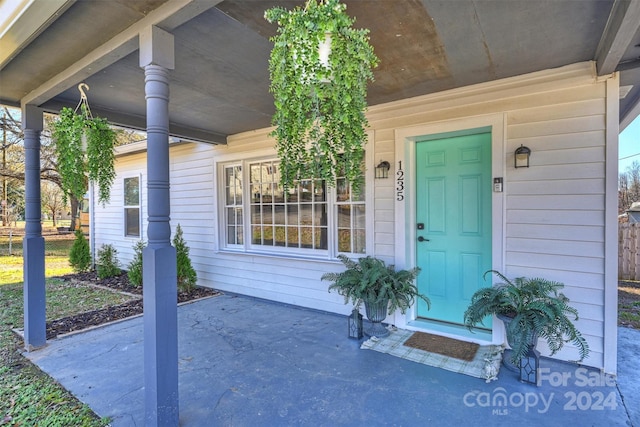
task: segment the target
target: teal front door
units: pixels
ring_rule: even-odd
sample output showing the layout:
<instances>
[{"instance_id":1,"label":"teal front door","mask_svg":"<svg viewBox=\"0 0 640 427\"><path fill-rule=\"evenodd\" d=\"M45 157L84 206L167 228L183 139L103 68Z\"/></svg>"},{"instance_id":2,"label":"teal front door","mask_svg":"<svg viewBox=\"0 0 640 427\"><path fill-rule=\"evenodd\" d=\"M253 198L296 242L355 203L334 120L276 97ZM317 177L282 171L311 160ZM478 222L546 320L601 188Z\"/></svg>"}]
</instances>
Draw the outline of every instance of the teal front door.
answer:
<instances>
[{"instance_id":1,"label":"teal front door","mask_svg":"<svg viewBox=\"0 0 640 427\"><path fill-rule=\"evenodd\" d=\"M429 311L423 301L418 302L417 313L420 318L455 324L464 324L463 315L474 292L487 284L482 277L484 272L492 268L492 240L491 219L492 211L491 140L491 133L447 137L416 142L416 263L422 270L417 279L418 290L429 297L432 303ZM490 327L490 323L485 322L485 326Z\"/></svg>"}]
</instances>

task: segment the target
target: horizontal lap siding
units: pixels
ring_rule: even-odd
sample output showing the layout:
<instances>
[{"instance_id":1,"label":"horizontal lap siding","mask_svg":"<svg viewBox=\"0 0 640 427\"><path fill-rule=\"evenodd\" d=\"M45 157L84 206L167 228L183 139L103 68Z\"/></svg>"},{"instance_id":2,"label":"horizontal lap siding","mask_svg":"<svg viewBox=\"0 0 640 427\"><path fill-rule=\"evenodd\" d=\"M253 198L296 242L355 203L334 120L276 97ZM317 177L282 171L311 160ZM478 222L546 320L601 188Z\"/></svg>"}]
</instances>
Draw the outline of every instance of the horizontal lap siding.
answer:
<instances>
[{"instance_id":1,"label":"horizontal lap siding","mask_svg":"<svg viewBox=\"0 0 640 427\"><path fill-rule=\"evenodd\" d=\"M184 238L190 249L190 255L199 276L206 275L206 255L214 249L214 240L217 234L214 222L213 163L211 146L207 144L185 144L170 147L170 191L172 240L177 224L181 226ZM118 251L118 259L125 270L133 258L133 246L141 239L123 237L123 178L142 174L141 184L142 202L141 208L142 222L142 240L147 241L146 232L148 226L146 152L132 155L117 157L115 166L117 174L112 191L112 203L104 207L98 205L95 209L96 233L95 240L97 249L104 244L112 244Z\"/></svg>"},{"instance_id":2,"label":"horizontal lap siding","mask_svg":"<svg viewBox=\"0 0 640 427\"><path fill-rule=\"evenodd\" d=\"M198 283L203 286L213 287L211 283L206 281L207 273L209 269L207 258L209 253L214 250L217 231L214 214L215 207L213 178L214 174L213 163L213 146L206 144L186 144L175 147L170 153L171 218L172 240L178 223L183 231L183 236L190 251L189 255L198 276Z\"/></svg>"},{"instance_id":3,"label":"horizontal lap siding","mask_svg":"<svg viewBox=\"0 0 640 427\"><path fill-rule=\"evenodd\" d=\"M586 335L592 350L588 365L602 366L604 269L605 83L596 83L589 67L579 64L561 70L516 78L370 107L368 115L373 135L366 149L373 152L373 164L366 165L368 175L382 159L392 163L390 179L374 180L373 223L373 255L402 266L407 260L395 260L395 195L397 164L395 134L398 129L489 114L503 114L506 120L504 161L506 166L504 192L505 208L504 273L509 276L539 276L566 283L566 293L580 313L578 327ZM214 196L214 163L275 154L274 141L267 136L272 129L263 129L230 136L227 145L187 144L171 148L171 225L181 223L201 285L272 300L346 314L351 309L338 294L327 292L328 283L320 280L323 273L342 270L341 263L283 256L270 256L217 250L218 226L215 222L221 200ZM103 211L99 241L116 241L124 250L129 243L121 237L122 212L119 208ZM120 174L144 167L146 156L132 155L118 159L118 178L113 195L122 197ZM531 168L513 169L513 151L522 144L532 149ZM570 347L559 356L565 359L576 358Z\"/></svg>"},{"instance_id":4,"label":"horizontal lap siding","mask_svg":"<svg viewBox=\"0 0 640 427\"><path fill-rule=\"evenodd\" d=\"M504 190L505 212L504 273L510 277L518 276L541 277L565 283L565 292L581 315L577 325L592 346L588 365L601 367L603 363L603 340L605 184L605 83L595 83L590 73L577 69L575 73L565 79L532 81L530 86L511 87L510 83L485 92L482 87L449 92L412 100L371 107L370 122L375 131L375 160L388 160L397 168L395 140L390 134L397 129L481 115L501 113L505 115L506 127L504 160L506 165ZM392 253L394 216L391 212L395 180L379 181L376 193L376 250L387 255ZM532 149L531 168L514 170L512 153L522 144ZM570 344L557 357L567 360L576 358L575 351Z\"/></svg>"},{"instance_id":5,"label":"horizontal lap siding","mask_svg":"<svg viewBox=\"0 0 640 427\"><path fill-rule=\"evenodd\" d=\"M603 359L604 302L605 170L605 103L603 85L576 88L586 97L591 95L595 98L554 104L555 96L548 96L548 105L512 111L507 114L507 155L509 163L513 161L511 153L522 144L532 149L529 169L509 168L506 185L506 272L509 276L522 275L547 278L565 283L564 292L581 315L576 325L589 342L591 353L588 364L602 367ZM577 359L577 351L569 344L557 357L567 360ZM541 350L546 348L541 341Z\"/></svg>"}]
</instances>

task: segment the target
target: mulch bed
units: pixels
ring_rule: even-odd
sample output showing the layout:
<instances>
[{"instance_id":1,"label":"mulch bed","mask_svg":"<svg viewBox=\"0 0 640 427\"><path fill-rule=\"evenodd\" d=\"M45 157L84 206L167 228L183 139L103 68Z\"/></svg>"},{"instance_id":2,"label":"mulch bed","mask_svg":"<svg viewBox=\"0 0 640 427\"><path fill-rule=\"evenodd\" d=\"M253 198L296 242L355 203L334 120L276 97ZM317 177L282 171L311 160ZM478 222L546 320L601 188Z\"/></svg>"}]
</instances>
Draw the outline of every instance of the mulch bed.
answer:
<instances>
[{"instance_id":1,"label":"mulch bed","mask_svg":"<svg viewBox=\"0 0 640 427\"><path fill-rule=\"evenodd\" d=\"M109 288L118 291L141 296L140 298L132 301L102 309L90 311L47 322L46 329L46 339L52 339L60 335L119 320L143 314L142 287L135 287L130 284L126 271L115 277L98 279L96 272L87 273L78 273L61 276L58 278L68 281ZM178 292L178 303L183 303L206 297L220 295L219 291L210 288L196 287L192 292Z\"/></svg>"}]
</instances>

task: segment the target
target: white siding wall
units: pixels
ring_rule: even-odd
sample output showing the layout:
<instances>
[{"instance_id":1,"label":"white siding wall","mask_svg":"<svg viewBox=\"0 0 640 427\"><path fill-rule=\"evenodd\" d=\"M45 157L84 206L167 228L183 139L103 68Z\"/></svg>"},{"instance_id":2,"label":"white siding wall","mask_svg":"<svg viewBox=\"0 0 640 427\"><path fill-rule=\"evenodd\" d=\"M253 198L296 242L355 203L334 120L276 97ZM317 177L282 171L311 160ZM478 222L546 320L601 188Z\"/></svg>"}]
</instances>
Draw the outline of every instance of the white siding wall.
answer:
<instances>
[{"instance_id":1,"label":"white siding wall","mask_svg":"<svg viewBox=\"0 0 640 427\"><path fill-rule=\"evenodd\" d=\"M463 130L469 118L502 113L505 121L504 160L505 164L504 205L505 228L502 271L509 277L538 276L563 282L566 294L581 314L577 325L589 342L591 354L586 364L599 367L605 367L604 331L605 327L604 298L606 286L616 286L615 277L605 278L605 189L606 183L605 152L607 107L607 81L597 82L590 64L579 64L569 67L433 95L413 102L371 108L371 121L377 136L419 125L458 122ZM531 168L514 170L512 153L522 144L532 149ZM377 139L375 149L393 154L388 144L399 144L398 140ZM556 357L567 360L578 359L577 351L569 345ZM383 214L387 221L396 218L384 210ZM617 126L616 117L608 126ZM376 226L381 225L376 210ZM396 242L402 242L401 236L396 236ZM396 153L403 151L396 146ZM540 348L545 349L542 340Z\"/></svg>"},{"instance_id":2,"label":"white siding wall","mask_svg":"<svg viewBox=\"0 0 640 427\"><path fill-rule=\"evenodd\" d=\"M504 217L506 222L502 251L504 262L502 269L507 276L541 276L566 283L566 293L580 313L579 329L587 336L591 350L587 365L604 367L603 333L605 318L603 304L605 289L605 168L606 82L595 81L592 63L583 63L559 69L372 107L369 112L372 135L373 159L368 172L382 159L394 164L388 180L375 180L374 223L374 255L402 266L408 261L395 259L397 241L403 240L395 234L395 205L396 133L398 129L446 121L460 121L462 126L466 118L499 114L504 115L504 151L501 156L505 163ZM339 295L327 292L327 283L319 280L326 271L341 271L341 265L335 262L224 252L218 250L217 201L214 196L216 163L274 153L273 142L267 136L270 128L230 136L227 145L188 144L171 147L171 213L172 229L178 222L182 226L201 285L297 305L346 314L350 309ZM146 155L136 154L117 158L118 177L112 195L113 205L96 209L96 244L109 243L116 244L124 264L130 261L134 240L123 238L122 209L122 177L141 172L143 176L143 218L146 219ZM522 143L533 151L530 169L513 169L513 153ZM573 359L577 354L570 349L560 354L560 358ZM612 118L608 126L617 126L617 118Z\"/></svg>"}]
</instances>

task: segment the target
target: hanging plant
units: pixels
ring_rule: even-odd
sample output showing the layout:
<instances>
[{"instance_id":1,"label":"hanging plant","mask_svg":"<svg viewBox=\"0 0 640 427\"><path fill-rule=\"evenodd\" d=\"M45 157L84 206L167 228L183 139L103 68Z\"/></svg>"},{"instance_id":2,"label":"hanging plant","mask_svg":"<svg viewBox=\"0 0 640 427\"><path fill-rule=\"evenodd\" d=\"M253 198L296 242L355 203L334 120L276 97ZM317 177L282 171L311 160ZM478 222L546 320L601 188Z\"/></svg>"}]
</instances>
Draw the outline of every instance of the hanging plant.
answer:
<instances>
[{"instance_id":1,"label":"hanging plant","mask_svg":"<svg viewBox=\"0 0 640 427\"><path fill-rule=\"evenodd\" d=\"M71 195L81 201L88 188L88 181L98 184L98 201L104 205L110 198L110 190L115 178L114 161L114 149L116 142L116 133L109 125L106 119L92 116L83 87L87 85L83 83L78 86L81 93L81 99L75 111L66 107L61 110L59 117L54 123L53 138L55 142L58 167L62 182L62 187L66 196Z\"/></svg>"},{"instance_id":2,"label":"hanging plant","mask_svg":"<svg viewBox=\"0 0 640 427\"><path fill-rule=\"evenodd\" d=\"M277 139L276 147L281 163L281 182L285 188L291 188L297 179L314 177L326 180L328 185L335 185L337 176L344 176L353 186L357 192L362 184L362 163L368 122L365 116L366 108L367 83L374 80L372 69L379 63L369 43L369 30L352 28L354 20L346 14L346 6L337 0L308 0L304 8L298 7L290 11L279 6L265 11L265 17L269 22L278 24L278 34L270 39L274 43L269 63L271 81L270 90L274 97L275 111L272 122L276 128L272 134Z\"/></svg>"}]
</instances>

